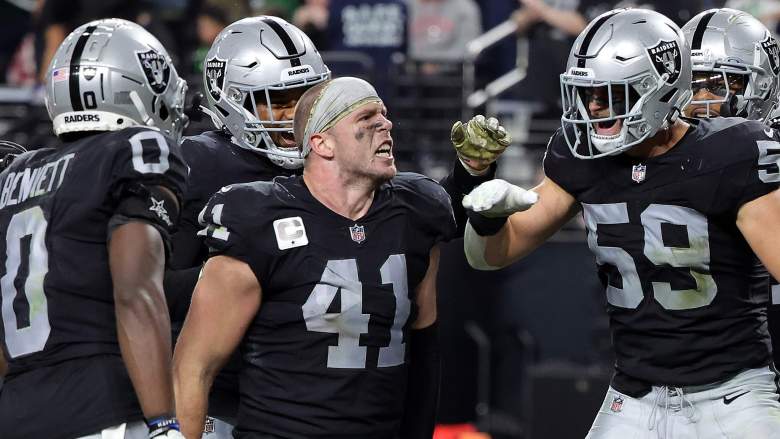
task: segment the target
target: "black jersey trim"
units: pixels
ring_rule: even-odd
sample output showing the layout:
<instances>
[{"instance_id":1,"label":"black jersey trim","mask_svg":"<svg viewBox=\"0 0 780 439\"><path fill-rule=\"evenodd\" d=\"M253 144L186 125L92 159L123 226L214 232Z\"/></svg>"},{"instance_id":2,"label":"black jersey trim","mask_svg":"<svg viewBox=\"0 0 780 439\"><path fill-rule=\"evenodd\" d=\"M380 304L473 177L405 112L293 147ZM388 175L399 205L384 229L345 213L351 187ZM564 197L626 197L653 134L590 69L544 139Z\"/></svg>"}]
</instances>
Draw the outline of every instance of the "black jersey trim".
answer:
<instances>
[{"instance_id":1,"label":"black jersey trim","mask_svg":"<svg viewBox=\"0 0 780 439\"><path fill-rule=\"evenodd\" d=\"M696 50L701 49L703 35L706 30L707 26L711 19L717 11L713 10L713 11L706 13L702 18L698 24L693 36L691 46L691 50Z\"/></svg>"},{"instance_id":2,"label":"black jersey trim","mask_svg":"<svg viewBox=\"0 0 780 439\"><path fill-rule=\"evenodd\" d=\"M269 26L279 37L283 43L289 55L295 57L290 59L291 67L297 67L301 65L298 52L292 39L289 35L280 24L275 21L271 19L266 19L262 21Z\"/></svg>"},{"instance_id":3,"label":"black jersey trim","mask_svg":"<svg viewBox=\"0 0 780 439\"><path fill-rule=\"evenodd\" d=\"M71 57L69 81L69 88L71 104L73 111L83 111L84 109L81 99L80 86L80 65L81 57L88 41L97 26L88 26L79 37L76 43Z\"/></svg>"},{"instance_id":4,"label":"black jersey trim","mask_svg":"<svg viewBox=\"0 0 780 439\"><path fill-rule=\"evenodd\" d=\"M583 68L585 67L587 52L590 44L596 33L601 26L610 18L623 11L614 11L613 13L603 16L596 21L585 36L580 46L579 54L577 54L578 60L577 68Z\"/></svg>"}]
</instances>

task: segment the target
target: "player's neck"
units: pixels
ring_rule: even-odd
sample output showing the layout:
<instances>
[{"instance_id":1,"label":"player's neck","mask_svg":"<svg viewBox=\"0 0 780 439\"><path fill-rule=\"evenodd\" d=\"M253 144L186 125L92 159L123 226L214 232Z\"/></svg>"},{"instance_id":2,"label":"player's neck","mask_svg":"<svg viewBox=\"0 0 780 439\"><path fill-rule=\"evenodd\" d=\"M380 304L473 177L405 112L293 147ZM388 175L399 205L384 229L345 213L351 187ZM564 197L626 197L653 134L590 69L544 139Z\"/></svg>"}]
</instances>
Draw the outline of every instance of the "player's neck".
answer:
<instances>
[{"instance_id":1,"label":"player's neck","mask_svg":"<svg viewBox=\"0 0 780 439\"><path fill-rule=\"evenodd\" d=\"M656 135L625 152L628 156L639 159L647 159L665 154L675 146L683 137L689 128L689 124L678 117L673 124L668 129L659 131Z\"/></svg>"},{"instance_id":2,"label":"player's neck","mask_svg":"<svg viewBox=\"0 0 780 439\"><path fill-rule=\"evenodd\" d=\"M367 213L373 201L376 185L372 183L360 181L345 181L338 175L334 173L318 173L310 169L305 169L303 176L304 181L313 197L329 209L341 216L354 220L361 218Z\"/></svg>"}]
</instances>

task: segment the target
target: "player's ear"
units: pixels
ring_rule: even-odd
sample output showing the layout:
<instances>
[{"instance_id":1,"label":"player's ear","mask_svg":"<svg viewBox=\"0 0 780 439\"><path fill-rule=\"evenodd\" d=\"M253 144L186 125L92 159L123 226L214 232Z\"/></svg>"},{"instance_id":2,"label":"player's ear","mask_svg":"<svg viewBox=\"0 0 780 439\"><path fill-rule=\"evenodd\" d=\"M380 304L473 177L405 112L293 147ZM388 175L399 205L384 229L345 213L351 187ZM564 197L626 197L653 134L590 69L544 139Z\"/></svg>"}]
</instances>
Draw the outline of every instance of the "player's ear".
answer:
<instances>
[{"instance_id":1,"label":"player's ear","mask_svg":"<svg viewBox=\"0 0 780 439\"><path fill-rule=\"evenodd\" d=\"M319 156L329 159L333 157L333 139L326 133L314 133L310 139L311 151Z\"/></svg>"}]
</instances>

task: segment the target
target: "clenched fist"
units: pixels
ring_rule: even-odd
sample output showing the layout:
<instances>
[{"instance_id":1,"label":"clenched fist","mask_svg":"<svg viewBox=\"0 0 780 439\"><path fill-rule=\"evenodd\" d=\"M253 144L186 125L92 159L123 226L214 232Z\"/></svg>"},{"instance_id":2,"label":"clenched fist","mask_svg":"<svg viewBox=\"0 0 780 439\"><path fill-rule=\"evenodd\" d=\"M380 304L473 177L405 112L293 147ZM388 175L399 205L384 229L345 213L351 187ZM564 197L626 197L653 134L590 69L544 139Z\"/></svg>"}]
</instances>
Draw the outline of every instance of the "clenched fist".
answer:
<instances>
[{"instance_id":1,"label":"clenched fist","mask_svg":"<svg viewBox=\"0 0 780 439\"><path fill-rule=\"evenodd\" d=\"M453 126L451 132L451 141L461 159L469 166L477 170L485 169L500 156L511 142L511 137L495 117L487 118L482 115L477 115L464 124L458 120Z\"/></svg>"}]
</instances>

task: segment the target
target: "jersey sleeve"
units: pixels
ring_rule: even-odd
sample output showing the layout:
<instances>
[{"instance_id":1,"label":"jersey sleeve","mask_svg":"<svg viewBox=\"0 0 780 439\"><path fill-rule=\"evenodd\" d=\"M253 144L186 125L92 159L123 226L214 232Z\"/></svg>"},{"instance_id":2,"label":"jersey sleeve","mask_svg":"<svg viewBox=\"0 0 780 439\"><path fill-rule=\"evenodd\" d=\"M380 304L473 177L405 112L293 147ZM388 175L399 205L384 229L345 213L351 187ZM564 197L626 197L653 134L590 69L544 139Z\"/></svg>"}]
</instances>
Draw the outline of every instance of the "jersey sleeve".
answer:
<instances>
[{"instance_id":1,"label":"jersey sleeve","mask_svg":"<svg viewBox=\"0 0 780 439\"><path fill-rule=\"evenodd\" d=\"M199 215L199 222L203 228L197 233L202 237L209 250L209 256L223 255L237 259L249 265L259 281L266 279L270 269L272 255L265 248L261 239L265 225L255 212L268 210L262 206L262 197L259 201L253 192L239 185L231 185L223 188L213 195Z\"/></svg>"},{"instance_id":2,"label":"jersey sleeve","mask_svg":"<svg viewBox=\"0 0 780 439\"><path fill-rule=\"evenodd\" d=\"M177 225L182 202L182 195L185 189L188 171L179 146L174 141L155 130L147 128L130 128L116 133L107 147L112 149L109 182L109 205L115 214L109 225L110 230L130 220L139 220L149 223L162 232L164 240L168 243L169 235Z\"/></svg>"},{"instance_id":3,"label":"jersey sleeve","mask_svg":"<svg viewBox=\"0 0 780 439\"><path fill-rule=\"evenodd\" d=\"M545 176L553 181L567 192L572 195L576 196L576 193L582 189L581 187L585 179L582 178L582 170L587 164L583 163L584 159L579 159L573 156L571 152L560 128L550 137L543 160L543 165Z\"/></svg>"},{"instance_id":4,"label":"jersey sleeve","mask_svg":"<svg viewBox=\"0 0 780 439\"><path fill-rule=\"evenodd\" d=\"M484 175L476 176L470 175L459 160L455 159L450 173L439 182L449 196L457 227L454 238L463 237L467 220L466 211L462 204L463 197L469 193L480 184L495 178L497 167L495 162L491 164L488 170Z\"/></svg>"},{"instance_id":5,"label":"jersey sleeve","mask_svg":"<svg viewBox=\"0 0 780 439\"><path fill-rule=\"evenodd\" d=\"M738 211L741 206L773 191L780 187L780 169L777 164L780 159L780 132L773 130L755 122L749 124L742 134L733 142L730 162L721 176L717 200L718 210Z\"/></svg>"},{"instance_id":6,"label":"jersey sleeve","mask_svg":"<svg viewBox=\"0 0 780 439\"><path fill-rule=\"evenodd\" d=\"M408 173L402 177L410 184L410 188L417 196L413 208L425 233L433 238L434 242L448 241L456 238L457 228L450 197L443 187L434 180L419 174Z\"/></svg>"},{"instance_id":7,"label":"jersey sleeve","mask_svg":"<svg viewBox=\"0 0 780 439\"><path fill-rule=\"evenodd\" d=\"M125 193L125 189L132 185L141 184L147 186L161 186L172 192L180 205L187 181L188 169L183 159L180 147L171 139L156 130L148 129L128 129L128 133L114 145L115 150L111 178L112 196L116 199L120 199Z\"/></svg>"}]
</instances>

